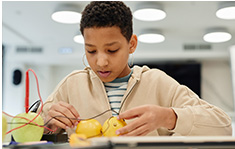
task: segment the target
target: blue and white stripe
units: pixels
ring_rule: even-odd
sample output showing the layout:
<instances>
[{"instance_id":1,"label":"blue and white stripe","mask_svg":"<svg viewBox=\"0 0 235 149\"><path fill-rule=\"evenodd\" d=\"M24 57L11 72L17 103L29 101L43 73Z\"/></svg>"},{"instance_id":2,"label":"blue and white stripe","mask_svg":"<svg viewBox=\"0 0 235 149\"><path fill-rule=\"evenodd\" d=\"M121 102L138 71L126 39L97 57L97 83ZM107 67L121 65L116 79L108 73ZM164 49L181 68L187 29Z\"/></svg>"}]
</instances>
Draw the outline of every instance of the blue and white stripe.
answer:
<instances>
[{"instance_id":1,"label":"blue and white stripe","mask_svg":"<svg viewBox=\"0 0 235 149\"><path fill-rule=\"evenodd\" d=\"M112 110L116 111L117 113L114 112L112 112L113 117L114 116L118 116L117 115L118 112L119 113L120 108L122 99L124 94L125 94L127 87L127 82L114 83L108 82L110 83L104 83L106 91L109 101L110 105Z\"/></svg>"}]
</instances>

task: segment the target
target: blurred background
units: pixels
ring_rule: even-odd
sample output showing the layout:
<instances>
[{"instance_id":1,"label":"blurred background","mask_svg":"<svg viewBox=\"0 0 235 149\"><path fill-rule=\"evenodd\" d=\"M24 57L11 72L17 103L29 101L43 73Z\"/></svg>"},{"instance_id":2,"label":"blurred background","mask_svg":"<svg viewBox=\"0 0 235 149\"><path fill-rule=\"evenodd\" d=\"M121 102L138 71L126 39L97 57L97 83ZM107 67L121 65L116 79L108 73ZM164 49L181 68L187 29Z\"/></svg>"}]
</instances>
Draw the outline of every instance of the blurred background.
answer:
<instances>
[{"instance_id":1,"label":"blurred background","mask_svg":"<svg viewBox=\"0 0 235 149\"><path fill-rule=\"evenodd\" d=\"M152 68L158 68L163 70L182 84L187 85L203 99L221 108L225 111L233 118L235 117L234 108L234 98L235 60L235 18L220 18L217 10L228 5L223 2L217 1L160 1L156 2L138 1L128 1L124 3L131 8L134 16L133 21L134 34L138 35L139 42L135 53L129 58L134 60L134 64L143 65L147 65ZM52 14L57 10L61 10L65 8L68 10L72 9L81 13L89 1L13 1L2 1L2 92L2 105L3 111L13 115L24 112L25 84L25 71L30 68L34 70L38 76L41 95L44 101L64 77L74 70L85 68L82 61L84 53L84 46L82 39L79 41L74 41L74 37L80 34L79 27L79 21L72 23L62 23L52 19ZM159 9L160 18L150 21L150 15L144 15L143 21L138 18L138 10L144 6ZM30 72L30 105L39 99L34 76ZM225 33L226 38L218 37L213 37L214 41L209 39L204 35L213 32ZM146 40L140 35L147 35L144 37L155 34ZM234 6L234 1L230 4ZM153 15L155 18L158 14Z\"/></svg>"}]
</instances>

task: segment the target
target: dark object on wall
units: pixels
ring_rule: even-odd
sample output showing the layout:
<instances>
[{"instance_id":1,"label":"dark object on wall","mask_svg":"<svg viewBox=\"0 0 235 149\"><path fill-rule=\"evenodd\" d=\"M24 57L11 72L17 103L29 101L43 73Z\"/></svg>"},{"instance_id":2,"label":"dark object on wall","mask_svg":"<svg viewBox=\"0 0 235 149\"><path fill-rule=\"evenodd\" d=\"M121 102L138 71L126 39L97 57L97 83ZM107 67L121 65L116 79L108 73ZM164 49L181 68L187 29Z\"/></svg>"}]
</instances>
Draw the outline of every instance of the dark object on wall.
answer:
<instances>
[{"instance_id":1,"label":"dark object on wall","mask_svg":"<svg viewBox=\"0 0 235 149\"><path fill-rule=\"evenodd\" d=\"M197 62L174 62L171 62L167 63L148 63L136 64L140 66L146 65L150 68L157 68L163 71L170 76L180 83L180 84L185 85L191 89L193 91L200 97L201 97L201 64Z\"/></svg>"},{"instance_id":2,"label":"dark object on wall","mask_svg":"<svg viewBox=\"0 0 235 149\"><path fill-rule=\"evenodd\" d=\"M19 85L21 83L22 77L22 73L19 69L15 69L17 70L14 70L13 75L13 84L15 85Z\"/></svg>"}]
</instances>

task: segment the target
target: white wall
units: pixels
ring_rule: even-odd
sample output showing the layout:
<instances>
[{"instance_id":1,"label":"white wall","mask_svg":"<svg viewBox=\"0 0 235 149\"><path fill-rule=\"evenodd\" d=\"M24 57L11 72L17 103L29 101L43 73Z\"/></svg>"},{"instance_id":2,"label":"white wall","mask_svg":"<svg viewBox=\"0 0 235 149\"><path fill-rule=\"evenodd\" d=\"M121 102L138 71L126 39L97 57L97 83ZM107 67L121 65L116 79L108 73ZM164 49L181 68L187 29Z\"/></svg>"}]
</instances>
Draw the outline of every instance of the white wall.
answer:
<instances>
[{"instance_id":1,"label":"white wall","mask_svg":"<svg viewBox=\"0 0 235 149\"><path fill-rule=\"evenodd\" d=\"M235 107L235 44L234 46L230 47L230 54L231 68L232 79L233 91L234 106ZM234 109L234 113L232 114L233 122L233 136L235 136L235 108Z\"/></svg>"},{"instance_id":2,"label":"white wall","mask_svg":"<svg viewBox=\"0 0 235 149\"><path fill-rule=\"evenodd\" d=\"M235 100L235 45L231 47L230 48L230 57L231 65L230 63L231 67L232 80L233 90L233 96L234 102ZM235 106L235 102L234 103L234 108ZM235 119L235 115L234 113L234 117Z\"/></svg>"},{"instance_id":3,"label":"white wall","mask_svg":"<svg viewBox=\"0 0 235 149\"><path fill-rule=\"evenodd\" d=\"M3 99L2 101L3 107L3 111L4 111L10 114L15 115L22 111L24 109L24 105L23 101L24 97L22 96L24 93L24 84L22 83L18 85L17 86L13 84L13 72L16 68L17 69L24 71L24 65L22 64L10 62L6 65L4 66L3 77L3 84L2 86L3 90L2 94ZM24 80L23 78L22 81Z\"/></svg>"}]
</instances>

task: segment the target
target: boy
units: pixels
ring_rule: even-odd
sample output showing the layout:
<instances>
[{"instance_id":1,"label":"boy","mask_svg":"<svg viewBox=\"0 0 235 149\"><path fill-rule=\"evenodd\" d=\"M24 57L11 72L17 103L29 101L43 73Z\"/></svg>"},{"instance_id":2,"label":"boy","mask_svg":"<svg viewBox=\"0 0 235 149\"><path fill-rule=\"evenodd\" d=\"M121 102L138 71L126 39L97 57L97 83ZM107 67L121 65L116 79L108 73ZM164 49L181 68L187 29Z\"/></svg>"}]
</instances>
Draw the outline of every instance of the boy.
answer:
<instances>
[{"instance_id":1,"label":"boy","mask_svg":"<svg viewBox=\"0 0 235 149\"><path fill-rule=\"evenodd\" d=\"M75 127L78 123L77 118L90 118L109 109L119 112L118 119L126 119L128 124L124 127L116 131L116 134L127 136L162 135L232 135L231 124L231 119L220 109L202 100L187 87L179 84L173 79L158 69L150 69L146 66L142 67L135 66L131 69L128 65L128 56L135 51L137 44L137 37L132 32L132 15L130 10L123 2L113 1L115 2L103 1L105 2L96 1L89 4L82 13L82 17L80 25L80 29L85 41L85 54L90 67L80 71L75 71L70 74L63 80L60 83L44 104L42 115L46 121L55 116L64 116L76 119L68 119L60 117L53 118L48 125L51 129L59 128L66 129ZM102 124L115 113L110 111L96 118Z\"/></svg>"}]
</instances>

